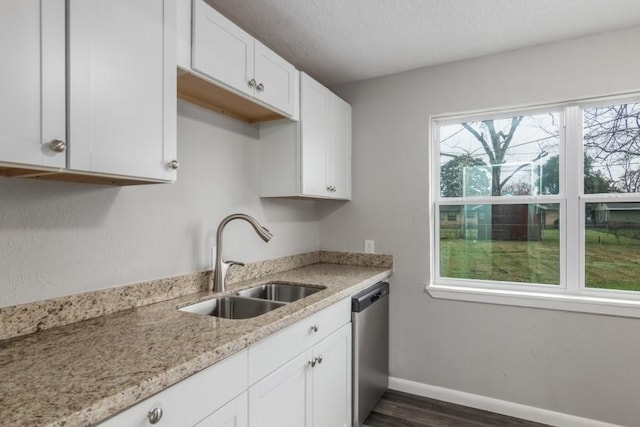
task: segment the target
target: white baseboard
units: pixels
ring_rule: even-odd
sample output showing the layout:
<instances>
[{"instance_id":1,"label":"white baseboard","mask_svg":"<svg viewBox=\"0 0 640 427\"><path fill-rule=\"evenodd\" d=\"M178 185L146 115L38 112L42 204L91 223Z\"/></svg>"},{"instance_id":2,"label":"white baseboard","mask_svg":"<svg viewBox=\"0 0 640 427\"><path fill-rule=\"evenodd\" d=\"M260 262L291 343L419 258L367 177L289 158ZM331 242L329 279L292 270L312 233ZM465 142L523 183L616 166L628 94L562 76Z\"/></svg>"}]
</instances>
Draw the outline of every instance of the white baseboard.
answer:
<instances>
[{"instance_id":1,"label":"white baseboard","mask_svg":"<svg viewBox=\"0 0 640 427\"><path fill-rule=\"evenodd\" d=\"M421 383L394 377L389 377L389 385L390 389L439 400L519 418L554 426L569 427L621 427L617 425L580 417L521 404L470 393Z\"/></svg>"}]
</instances>

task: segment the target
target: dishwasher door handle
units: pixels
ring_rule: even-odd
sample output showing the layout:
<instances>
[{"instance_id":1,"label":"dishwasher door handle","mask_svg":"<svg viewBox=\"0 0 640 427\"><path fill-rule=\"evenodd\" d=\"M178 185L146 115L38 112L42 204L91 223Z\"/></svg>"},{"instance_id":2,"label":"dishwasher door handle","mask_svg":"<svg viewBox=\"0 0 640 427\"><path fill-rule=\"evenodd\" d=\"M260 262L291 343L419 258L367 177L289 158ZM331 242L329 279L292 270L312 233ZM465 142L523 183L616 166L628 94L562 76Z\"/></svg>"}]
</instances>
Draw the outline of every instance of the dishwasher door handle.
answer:
<instances>
[{"instance_id":1,"label":"dishwasher door handle","mask_svg":"<svg viewBox=\"0 0 640 427\"><path fill-rule=\"evenodd\" d=\"M370 302L372 302L372 303L378 300L383 297L383 293L384 292L380 291L374 294L370 297Z\"/></svg>"}]
</instances>

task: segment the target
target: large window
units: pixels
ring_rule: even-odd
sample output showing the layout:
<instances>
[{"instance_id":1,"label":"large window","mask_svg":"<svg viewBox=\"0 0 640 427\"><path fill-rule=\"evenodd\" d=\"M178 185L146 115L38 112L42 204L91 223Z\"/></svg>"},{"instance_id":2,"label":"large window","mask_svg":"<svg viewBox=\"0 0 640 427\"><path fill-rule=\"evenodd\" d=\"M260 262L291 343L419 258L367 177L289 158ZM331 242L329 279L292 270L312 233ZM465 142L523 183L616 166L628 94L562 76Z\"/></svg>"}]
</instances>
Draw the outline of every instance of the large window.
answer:
<instances>
[{"instance_id":1,"label":"large window","mask_svg":"<svg viewBox=\"0 0 640 427\"><path fill-rule=\"evenodd\" d=\"M452 296L473 299L470 295L479 295L481 300L490 301L487 296L496 296L521 305L525 299L534 299L536 306L545 306L539 300L547 298L556 308L566 308L564 303L579 303L581 312L588 306L614 304L640 310L640 101L625 99L605 99L536 109L457 117L439 117L432 119L432 257L432 278L428 289L436 296ZM605 307L597 312L615 312Z\"/></svg>"}]
</instances>

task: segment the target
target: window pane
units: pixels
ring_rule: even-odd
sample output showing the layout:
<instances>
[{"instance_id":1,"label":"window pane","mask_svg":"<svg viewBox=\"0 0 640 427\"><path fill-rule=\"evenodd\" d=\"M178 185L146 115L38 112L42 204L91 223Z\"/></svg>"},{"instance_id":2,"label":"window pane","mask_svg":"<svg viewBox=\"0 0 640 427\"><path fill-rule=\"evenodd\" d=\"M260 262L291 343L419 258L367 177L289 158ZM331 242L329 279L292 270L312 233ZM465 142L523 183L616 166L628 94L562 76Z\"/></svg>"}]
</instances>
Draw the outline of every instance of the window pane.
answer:
<instances>
[{"instance_id":1,"label":"window pane","mask_svg":"<svg viewBox=\"0 0 640 427\"><path fill-rule=\"evenodd\" d=\"M440 214L455 215L456 221L440 221L440 277L559 285L560 270L559 263L559 204L537 204L493 205L440 205Z\"/></svg>"},{"instance_id":2,"label":"window pane","mask_svg":"<svg viewBox=\"0 0 640 427\"><path fill-rule=\"evenodd\" d=\"M585 283L587 288L599 288L640 291L640 202L608 202L604 203L586 203L585 257Z\"/></svg>"},{"instance_id":3,"label":"window pane","mask_svg":"<svg viewBox=\"0 0 640 427\"><path fill-rule=\"evenodd\" d=\"M559 150L559 113L547 113L543 114L518 116L505 119L494 119L440 126L440 191L442 197L460 197L559 194L558 154Z\"/></svg>"},{"instance_id":4,"label":"window pane","mask_svg":"<svg viewBox=\"0 0 640 427\"><path fill-rule=\"evenodd\" d=\"M621 193L640 192L640 104L636 103L589 108L584 110L583 130L584 134L584 185L586 194L623 192Z\"/></svg>"}]
</instances>

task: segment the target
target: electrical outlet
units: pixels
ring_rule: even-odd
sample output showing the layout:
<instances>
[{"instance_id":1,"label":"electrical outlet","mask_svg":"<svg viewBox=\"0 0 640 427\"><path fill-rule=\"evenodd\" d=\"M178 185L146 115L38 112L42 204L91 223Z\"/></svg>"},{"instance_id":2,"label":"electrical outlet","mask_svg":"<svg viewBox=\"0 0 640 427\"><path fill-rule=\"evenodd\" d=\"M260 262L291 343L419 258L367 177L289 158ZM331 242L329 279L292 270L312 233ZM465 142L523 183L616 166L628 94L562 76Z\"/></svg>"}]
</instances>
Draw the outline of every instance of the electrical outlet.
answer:
<instances>
[{"instance_id":1,"label":"electrical outlet","mask_svg":"<svg viewBox=\"0 0 640 427\"><path fill-rule=\"evenodd\" d=\"M375 240L364 240L364 252L367 253L373 253L375 252L374 241Z\"/></svg>"}]
</instances>

